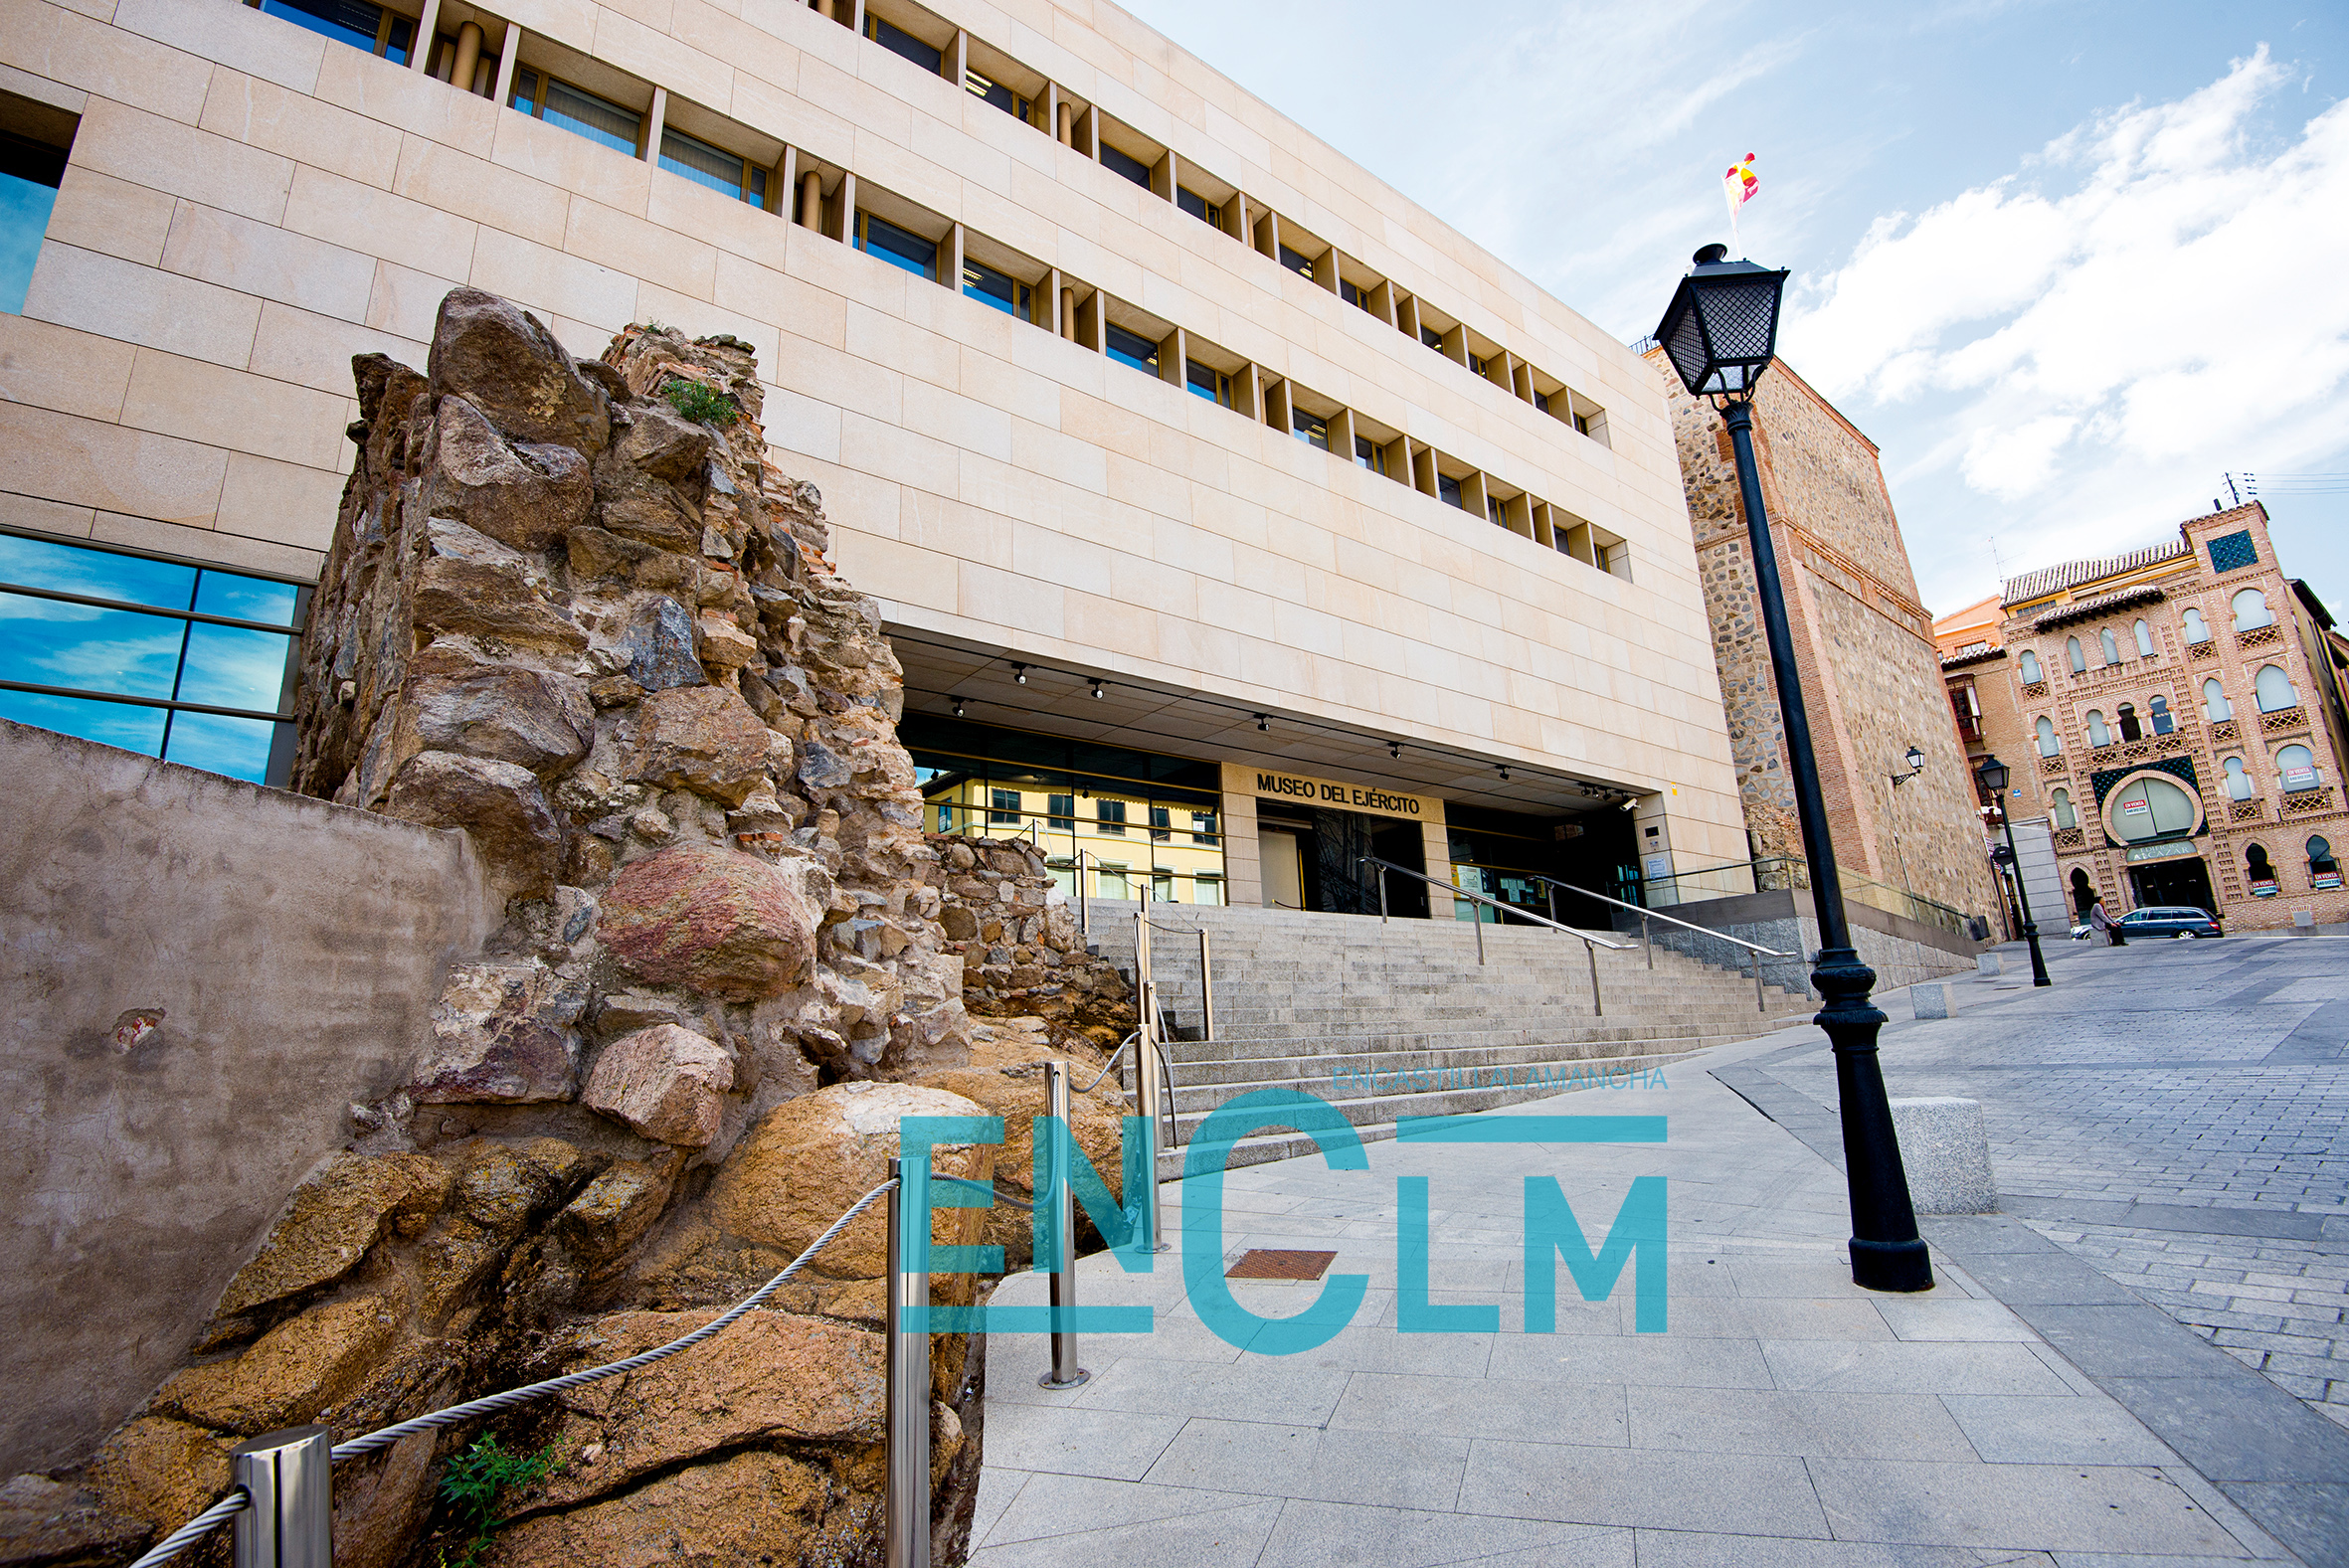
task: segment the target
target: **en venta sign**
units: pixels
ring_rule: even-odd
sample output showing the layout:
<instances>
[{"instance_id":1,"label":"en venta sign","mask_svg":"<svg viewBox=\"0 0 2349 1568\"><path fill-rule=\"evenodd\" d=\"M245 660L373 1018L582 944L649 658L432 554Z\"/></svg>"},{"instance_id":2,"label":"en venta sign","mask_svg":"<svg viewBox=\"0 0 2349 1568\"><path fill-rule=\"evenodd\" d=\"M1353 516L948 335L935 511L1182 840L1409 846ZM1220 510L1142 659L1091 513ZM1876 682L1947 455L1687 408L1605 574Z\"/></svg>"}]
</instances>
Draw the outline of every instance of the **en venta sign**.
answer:
<instances>
[{"instance_id":1,"label":"en venta sign","mask_svg":"<svg viewBox=\"0 0 2349 1568\"><path fill-rule=\"evenodd\" d=\"M1314 805L1410 818L1422 818L1427 814L1422 797L1360 784L1354 784L1276 773L1257 771L1252 775L1257 796L1293 799Z\"/></svg>"}]
</instances>

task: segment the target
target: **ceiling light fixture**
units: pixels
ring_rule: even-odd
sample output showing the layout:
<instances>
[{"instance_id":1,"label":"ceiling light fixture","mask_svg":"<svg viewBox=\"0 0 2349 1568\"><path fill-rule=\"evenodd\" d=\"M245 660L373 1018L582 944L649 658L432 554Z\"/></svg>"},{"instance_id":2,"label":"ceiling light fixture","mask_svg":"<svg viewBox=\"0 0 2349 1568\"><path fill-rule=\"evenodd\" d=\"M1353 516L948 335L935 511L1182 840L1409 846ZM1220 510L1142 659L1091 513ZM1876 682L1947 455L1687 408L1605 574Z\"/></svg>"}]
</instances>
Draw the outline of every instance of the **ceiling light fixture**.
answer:
<instances>
[{"instance_id":1,"label":"ceiling light fixture","mask_svg":"<svg viewBox=\"0 0 2349 1568\"><path fill-rule=\"evenodd\" d=\"M1261 732L1268 731L1268 715L1257 712L1254 716L1256 723L1256 728Z\"/></svg>"},{"instance_id":2,"label":"ceiling light fixture","mask_svg":"<svg viewBox=\"0 0 2349 1568\"><path fill-rule=\"evenodd\" d=\"M952 710L955 717L960 718L964 716L965 706L963 699L958 696L952 699Z\"/></svg>"},{"instance_id":3,"label":"ceiling light fixture","mask_svg":"<svg viewBox=\"0 0 2349 1568\"><path fill-rule=\"evenodd\" d=\"M1395 741L1390 741L1389 746L1390 758L1399 759L1401 750L1400 743Z\"/></svg>"},{"instance_id":4,"label":"ceiling light fixture","mask_svg":"<svg viewBox=\"0 0 2349 1568\"><path fill-rule=\"evenodd\" d=\"M1025 685L1027 681L1027 666L1023 663L1013 663L1015 684Z\"/></svg>"},{"instance_id":5,"label":"ceiling light fixture","mask_svg":"<svg viewBox=\"0 0 2349 1568\"><path fill-rule=\"evenodd\" d=\"M1497 765L1500 780L1503 782L1508 782L1510 777L1508 768L1506 764Z\"/></svg>"},{"instance_id":6,"label":"ceiling light fixture","mask_svg":"<svg viewBox=\"0 0 2349 1568\"><path fill-rule=\"evenodd\" d=\"M1097 679L1092 682L1091 693L1095 699L1102 699L1105 694L1103 683Z\"/></svg>"}]
</instances>

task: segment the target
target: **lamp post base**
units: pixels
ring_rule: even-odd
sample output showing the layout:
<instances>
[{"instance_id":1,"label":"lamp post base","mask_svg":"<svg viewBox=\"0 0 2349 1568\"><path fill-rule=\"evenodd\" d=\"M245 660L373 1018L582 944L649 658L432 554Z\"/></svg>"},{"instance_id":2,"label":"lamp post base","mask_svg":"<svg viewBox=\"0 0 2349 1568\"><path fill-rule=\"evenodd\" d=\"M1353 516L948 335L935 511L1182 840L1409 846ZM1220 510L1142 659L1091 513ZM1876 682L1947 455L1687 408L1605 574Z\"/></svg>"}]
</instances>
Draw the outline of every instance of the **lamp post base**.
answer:
<instances>
[{"instance_id":1,"label":"lamp post base","mask_svg":"<svg viewBox=\"0 0 2349 1568\"><path fill-rule=\"evenodd\" d=\"M1853 1281L1861 1288L1883 1292L1909 1293L1931 1290L1934 1285L1928 1250L1922 1239L1894 1242L1866 1241L1854 1236L1849 1242Z\"/></svg>"},{"instance_id":2,"label":"lamp post base","mask_svg":"<svg viewBox=\"0 0 2349 1568\"><path fill-rule=\"evenodd\" d=\"M1920 1292L1934 1287L1928 1251L1918 1235L1879 1057L1879 1033L1888 1016L1870 1001L1876 975L1850 947L1822 949L1812 978L1826 1002L1815 1019L1831 1041L1837 1072L1840 1120L1844 1135L1847 1183L1854 1229L1849 1249L1854 1283L1870 1290Z\"/></svg>"}]
</instances>

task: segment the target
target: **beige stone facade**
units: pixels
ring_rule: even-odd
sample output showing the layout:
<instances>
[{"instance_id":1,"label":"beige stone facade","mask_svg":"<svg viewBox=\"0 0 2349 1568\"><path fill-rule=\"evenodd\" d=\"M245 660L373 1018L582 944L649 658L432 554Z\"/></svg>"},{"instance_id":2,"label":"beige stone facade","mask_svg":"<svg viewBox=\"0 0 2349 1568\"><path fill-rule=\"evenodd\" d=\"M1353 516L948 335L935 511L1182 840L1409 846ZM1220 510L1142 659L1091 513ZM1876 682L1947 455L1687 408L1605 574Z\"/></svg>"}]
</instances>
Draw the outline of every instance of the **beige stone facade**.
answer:
<instances>
[{"instance_id":1,"label":"beige stone facade","mask_svg":"<svg viewBox=\"0 0 2349 1568\"><path fill-rule=\"evenodd\" d=\"M0 316L0 527L304 580L314 577L350 457L351 354L376 350L421 365L435 306L458 282L518 300L586 355L632 321L733 336L756 351L776 463L821 488L841 571L881 599L914 716L1165 756L1245 770L1269 767L1552 821L1650 824L1687 865L1745 859L1744 827L1664 393L1635 353L1202 64L1109 5L826 0L825 6L510 0L496 13L455 0L385 14L374 52L232 0L15 0L0 31L0 93L69 120L72 150L22 315ZM1897 646L1899 609L1863 588L1849 604L1805 603L1815 636ZM1863 868L1897 880L1879 801L1852 802ZM559 109L591 100L636 144L566 130ZM1233 844L1225 897L1256 903L1255 856ZM385 46L419 24L439 40L405 66ZM1909 864L1937 860L1920 810ZM911 271L889 237L933 249Z\"/></svg>"},{"instance_id":2,"label":"beige stone facade","mask_svg":"<svg viewBox=\"0 0 2349 1568\"><path fill-rule=\"evenodd\" d=\"M2263 507L2255 504L2187 519L2173 543L2033 572L2004 584L2001 640L2010 658L1977 666L1977 688L2005 678L2023 734L2029 738L2010 761L2037 774L2074 915L2097 900L2112 914L2150 904L2208 907L2233 929L2271 929L2349 921L2337 855L2349 832L2342 792L2349 721L2334 663L2330 612L2276 560ZM2178 799L2179 821L2154 821L2163 799Z\"/></svg>"},{"instance_id":3,"label":"beige stone facade","mask_svg":"<svg viewBox=\"0 0 2349 1568\"><path fill-rule=\"evenodd\" d=\"M1913 895L1962 917L1991 917L1996 904L1965 754L1951 725L1928 613L1920 602L1874 444L1782 361L1761 380L1753 414L1756 456L1838 862L1845 875ZM1746 522L1728 436L1717 413L1673 386L1673 417L1746 821L1757 857L1800 857L1803 853L1777 696L1761 621ZM1925 760L1912 778L1903 759L1913 746Z\"/></svg>"}]
</instances>

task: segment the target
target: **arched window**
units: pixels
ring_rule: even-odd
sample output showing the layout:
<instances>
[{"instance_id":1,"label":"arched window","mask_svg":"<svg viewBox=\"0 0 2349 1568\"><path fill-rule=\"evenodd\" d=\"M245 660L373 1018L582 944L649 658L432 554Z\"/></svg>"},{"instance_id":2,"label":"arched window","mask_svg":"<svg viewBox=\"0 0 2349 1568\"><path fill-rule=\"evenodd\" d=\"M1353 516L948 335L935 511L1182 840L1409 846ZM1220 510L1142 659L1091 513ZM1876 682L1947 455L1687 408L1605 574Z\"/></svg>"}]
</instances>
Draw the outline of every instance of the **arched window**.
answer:
<instances>
[{"instance_id":1,"label":"arched window","mask_svg":"<svg viewBox=\"0 0 2349 1568\"><path fill-rule=\"evenodd\" d=\"M2232 708L2221 681L2215 678L2205 680L2202 688L2207 721L2215 724L2232 718Z\"/></svg>"},{"instance_id":2,"label":"arched window","mask_svg":"<svg viewBox=\"0 0 2349 1568\"><path fill-rule=\"evenodd\" d=\"M2099 641L2105 664L2110 665L2120 663L2120 656L2116 639L2111 629L2107 627L2099 633Z\"/></svg>"},{"instance_id":3,"label":"arched window","mask_svg":"<svg viewBox=\"0 0 2349 1568\"><path fill-rule=\"evenodd\" d=\"M2195 826L2198 814L2195 799L2186 789L2164 778L2141 776L2115 792L2106 801L2107 824L2114 836L2128 843L2186 834Z\"/></svg>"},{"instance_id":4,"label":"arched window","mask_svg":"<svg viewBox=\"0 0 2349 1568\"><path fill-rule=\"evenodd\" d=\"M2088 744L2092 747L2104 747L2111 743L2112 737L2100 710L2091 709L2083 716Z\"/></svg>"},{"instance_id":5,"label":"arched window","mask_svg":"<svg viewBox=\"0 0 2349 1568\"><path fill-rule=\"evenodd\" d=\"M2135 741L2142 738L2142 731L2133 704L2124 703L2119 706L2117 720L2120 738L2125 741Z\"/></svg>"},{"instance_id":6,"label":"arched window","mask_svg":"<svg viewBox=\"0 0 2349 1568\"><path fill-rule=\"evenodd\" d=\"M2224 760L2225 783L2229 797L2240 800L2251 798L2254 791L2254 784L2241 757L2231 756Z\"/></svg>"},{"instance_id":7,"label":"arched window","mask_svg":"<svg viewBox=\"0 0 2349 1568\"><path fill-rule=\"evenodd\" d=\"M2310 876L2339 876L2339 866L2328 839L2321 835L2314 835L2307 840L2305 848Z\"/></svg>"},{"instance_id":8,"label":"arched window","mask_svg":"<svg viewBox=\"0 0 2349 1568\"><path fill-rule=\"evenodd\" d=\"M2209 642L2211 634L2204 616L2200 609L2188 608L2182 615L2186 639L2190 645Z\"/></svg>"},{"instance_id":9,"label":"arched window","mask_svg":"<svg viewBox=\"0 0 2349 1568\"><path fill-rule=\"evenodd\" d=\"M2273 618L2261 591L2248 587L2233 597L2234 627L2238 632L2273 624Z\"/></svg>"},{"instance_id":10,"label":"arched window","mask_svg":"<svg viewBox=\"0 0 2349 1568\"><path fill-rule=\"evenodd\" d=\"M2070 668L2075 673L2084 672L2087 666L2084 651L2080 642L2077 636L2067 638L2067 651Z\"/></svg>"},{"instance_id":11,"label":"arched window","mask_svg":"<svg viewBox=\"0 0 2349 1568\"><path fill-rule=\"evenodd\" d=\"M2262 845L2253 843L2247 846L2245 853L2247 878L2256 894L2272 894L2275 889L2275 872Z\"/></svg>"},{"instance_id":12,"label":"arched window","mask_svg":"<svg viewBox=\"0 0 2349 1568\"><path fill-rule=\"evenodd\" d=\"M2019 657L2019 676L2026 685L2036 683L2043 679L2036 651L2029 649L2023 649Z\"/></svg>"},{"instance_id":13,"label":"arched window","mask_svg":"<svg viewBox=\"0 0 2349 1568\"><path fill-rule=\"evenodd\" d=\"M2293 743L2282 748L2274 755L2282 789L2288 793L2316 788L2320 783L2314 765L2314 757L2310 747Z\"/></svg>"},{"instance_id":14,"label":"arched window","mask_svg":"<svg viewBox=\"0 0 2349 1568\"><path fill-rule=\"evenodd\" d=\"M2152 732L2158 736L2174 733L2175 721L2169 710L2166 695L2155 694L2149 700L2149 713Z\"/></svg>"},{"instance_id":15,"label":"arched window","mask_svg":"<svg viewBox=\"0 0 2349 1568\"><path fill-rule=\"evenodd\" d=\"M2141 657L2150 658L2154 656L2155 650L2153 635L2148 622L2142 618L2138 618L2134 623L2135 640Z\"/></svg>"},{"instance_id":16,"label":"arched window","mask_svg":"<svg viewBox=\"0 0 2349 1568\"><path fill-rule=\"evenodd\" d=\"M2052 791L2051 800L2055 824L2060 830L2078 827L2077 813L2066 788L2058 787Z\"/></svg>"},{"instance_id":17,"label":"arched window","mask_svg":"<svg viewBox=\"0 0 2349 1568\"><path fill-rule=\"evenodd\" d=\"M2263 713L2280 711L2297 705L2298 699L2289 677L2281 667L2273 664L2261 667L2256 677L2255 690L2259 711Z\"/></svg>"},{"instance_id":18,"label":"arched window","mask_svg":"<svg viewBox=\"0 0 2349 1568\"><path fill-rule=\"evenodd\" d=\"M2052 719L2042 716L2036 720L2035 729L2039 752L2044 757L2058 756L2060 750L2057 734Z\"/></svg>"},{"instance_id":19,"label":"arched window","mask_svg":"<svg viewBox=\"0 0 2349 1568\"><path fill-rule=\"evenodd\" d=\"M2078 918L2084 920L2091 906L2100 901L2084 869L2075 868L2071 875L2072 893Z\"/></svg>"}]
</instances>

